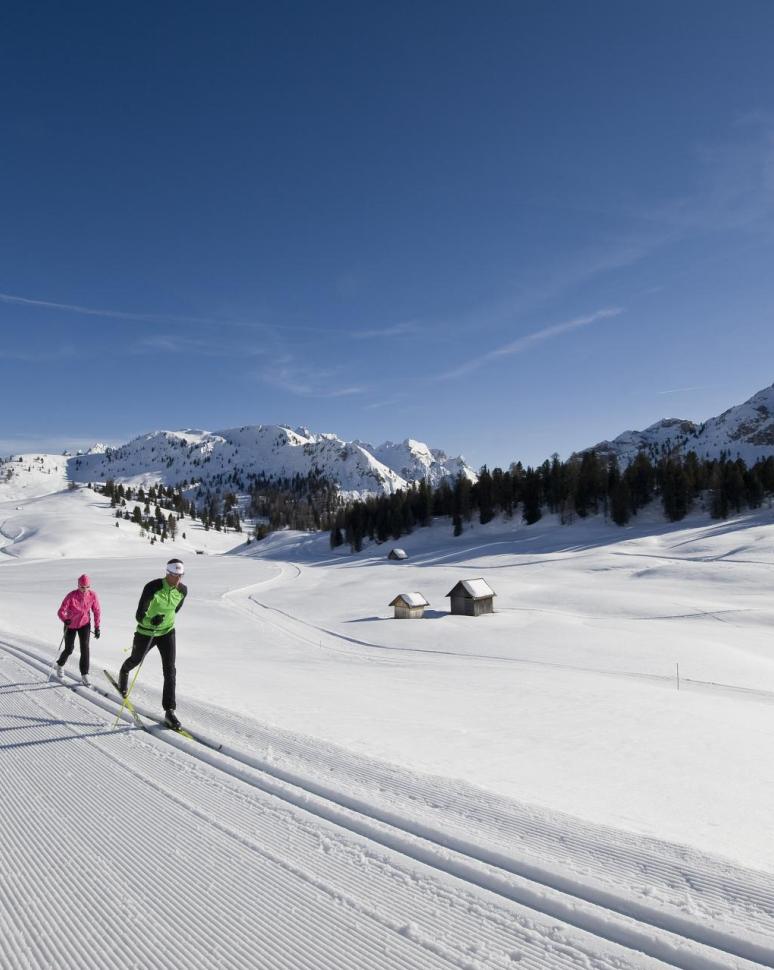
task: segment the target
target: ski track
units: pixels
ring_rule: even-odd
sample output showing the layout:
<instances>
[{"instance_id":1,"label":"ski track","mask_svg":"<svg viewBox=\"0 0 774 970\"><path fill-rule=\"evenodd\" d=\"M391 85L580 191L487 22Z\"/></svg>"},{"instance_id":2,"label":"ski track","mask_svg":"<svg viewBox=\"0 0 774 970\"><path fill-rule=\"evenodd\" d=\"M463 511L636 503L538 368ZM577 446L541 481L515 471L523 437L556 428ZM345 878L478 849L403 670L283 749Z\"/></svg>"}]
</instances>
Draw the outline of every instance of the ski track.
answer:
<instances>
[{"instance_id":1,"label":"ski track","mask_svg":"<svg viewBox=\"0 0 774 970\"><path fill-rule=\"evenodd\" d=\"M3 785L0 847L5 865L0 885L0 966L9 970L103 966L120 954L123 967L148 969L180 967L361 968L509 967L614 969L674 966L690 970L729 970L774 965L774 879L680 847L597 827L514 803L459 783L425 778L195 703L186 704L186 727L225 743L220 755L157 728L148 733L110 725L119 706L108 693L45 683L48 662L22 643L3 642L0 657L0 763L14 787Z\"/></svg>"}]
</instances>

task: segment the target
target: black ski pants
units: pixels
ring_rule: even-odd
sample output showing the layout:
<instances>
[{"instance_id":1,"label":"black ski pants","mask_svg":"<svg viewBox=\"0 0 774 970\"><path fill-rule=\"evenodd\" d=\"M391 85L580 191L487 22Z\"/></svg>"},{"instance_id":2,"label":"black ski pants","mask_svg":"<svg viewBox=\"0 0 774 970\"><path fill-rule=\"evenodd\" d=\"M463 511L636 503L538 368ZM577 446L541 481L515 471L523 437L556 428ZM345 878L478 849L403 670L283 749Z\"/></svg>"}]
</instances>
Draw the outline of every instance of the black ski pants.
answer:
<instances>
[{"instance_id":1,"label":"black ski pants","mask_svg":"<svg viewBox=\"0 0 774 970\"><path fill-rule=\"evenodd\" d=\"M57 664L61 666L65 664L67 660L73 652L75 644L76 634L78 635L80 654L80 671L81 675L88 675L90 667L90 653L89 648L91 627L89 623L77 629L66 629L64 637L64 648L61 654L57 660Z\"/></svg>"},{"instance_id":2,"label":"black ski pants","mask_svg":"<svg viewBox=\"0 0 774 970\"><path fill-rule=\"evenodd\" d=\"M157 647L161 657L163 676L163 684L162 705L165 710L176 709L176 644L175 629L162 636L156 637L135 633L130 657L125 661L120 670L119 683L122 688L127 688L129 672L138 666L152 647Z\"/></svg>"}]
</instances>

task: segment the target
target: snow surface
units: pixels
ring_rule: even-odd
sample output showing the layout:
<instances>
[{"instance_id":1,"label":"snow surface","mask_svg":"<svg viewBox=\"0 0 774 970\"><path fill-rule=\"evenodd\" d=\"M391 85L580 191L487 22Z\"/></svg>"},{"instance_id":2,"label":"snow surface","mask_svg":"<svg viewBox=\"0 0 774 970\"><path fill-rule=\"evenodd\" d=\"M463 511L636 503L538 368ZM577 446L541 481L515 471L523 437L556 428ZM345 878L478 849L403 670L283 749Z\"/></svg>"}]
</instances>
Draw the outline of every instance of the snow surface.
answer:
<instances>
[{"instance_id":1,"label":"snow surface","mask_svg":"<svg viewBox=\"0 0 774 970\"><path fill-rule=\"evenodd\" d=\"M388 605L394 606L397 600L401 599L406 606L411 607L415 607L428 606L429 604L425 597L420 592L410 592L408 593L401 593Z\"/></svg>"},{"instance_id":2,"label":"snow surface","mask_svg":"<svg viewBox=\"0 0 774 970\"><path fill-rule=\"evenodd\" d=\"M4 503L38 497L42 495L60 491L67 486L68 457L50 455L22 454L6 460L0 460L0 502Z\"/></svg>"},{"instance_id":3,"label":"snow surface","mask_svg":"<svg viewBox=\"0 0 774 970\"><path fill-rule=\"evenodd\" d=\"M376 459L399 475L407 482L426 480L436 487L444 478L454 478L461 473L471 481L475 481L477 477L471 468L467 465L462 457L450 458L440 449L430 449L425 443L409 438L400 443L386 442L376 448L364 443L363 445Z\"/></svg>"},{"instance_id":4,"label":"snow surface","mask_svg":"<svg viewBox=\"0 0 774 970\"><path fill-rule=\"evenodd\" d=\"M488 598L496 595L484 578L476 578L474 579L467 579L460 581L463 587L470 597L476 600Z\"/></svg>"},{"instance_id":5,"label":"snow surface","mask_svg":"<svg viewBox=\"0 0 774 970\"><path fill-rule=\"evenodd\" d=\"M360 442L347 442L332 434L316 434L305 428L293 429L279 425L252 425L215 432L192 429L177 431L153 431L112 450L100 446L69 460L69 475L73 480L86 483L112 479L133 485L176 484L185 481L210 481L218 476L229 476L233 471L271 477L319 474L337 483L342 491L352 496L369 493L391 493L408 487L409 482L425 479L436 485L443 479L463 473L472 481L477 478L462 458L450 459L442 452L432 451L423 443L408 439L400 445L388 443L375 449Z\"/></svg>"},{"instance_id":6,"label":"snow surface","mask_svg":"<svg viewBox=\"0 0 774 970\"><path fill-rule=\"evenodd\" d=\"M759 391L748 400L699 425L687 420L674 418L658 421L643 431L627 431L612 440L599 443L593 449L602 455L614 455L624 464L628 464L640 450L653 451L657 454L672 450L686 452L693 450L701 457L716 459L724 453L734 459L740 457L749 465L774 454L774 385Z\"/></svg>"},{"instance_id":7,"label":"snow surface","mask_svg":"<svg viewBox=\"0 0 774 970\"><path fill-rule=\"evenodd\" d=\"M116 959L137 967L322 967L737 968L774 965L774 777L768 769L774 737L774 607L771 600L774 512L770 509L722 523L697 515L676 527L644 512L625 530L591 519L566 528L547 518L531 527L497 520L453 539L448 521L406 536L401 582L437 603L458 580L482 574L497 592L496 613L474 619L431 609L415 624L395 623L385 605L395 594L395 569L377 545L356 556L330 550L327 536L285 532L246 547L240 535L199 532L191 542L149 546L130 522L116 526L107 501L87 489L32 496L19 503L18 492L0 493L0 616L0 859L0 967L105 967ZM112 729L117 707L98 671L119 666L130 646L139 591L173 553L186 560L189 598L178 619L178 713L187 726L224 746L219 754L160 729L139 733L127 721ZM102 639L91 642L94 690L45 682L62 631L55 610L82 571L88 572L103 604ZM159 715L160 663L151 654L137 679L136 700L143 715Z\"/></svg>"}]
</instances>

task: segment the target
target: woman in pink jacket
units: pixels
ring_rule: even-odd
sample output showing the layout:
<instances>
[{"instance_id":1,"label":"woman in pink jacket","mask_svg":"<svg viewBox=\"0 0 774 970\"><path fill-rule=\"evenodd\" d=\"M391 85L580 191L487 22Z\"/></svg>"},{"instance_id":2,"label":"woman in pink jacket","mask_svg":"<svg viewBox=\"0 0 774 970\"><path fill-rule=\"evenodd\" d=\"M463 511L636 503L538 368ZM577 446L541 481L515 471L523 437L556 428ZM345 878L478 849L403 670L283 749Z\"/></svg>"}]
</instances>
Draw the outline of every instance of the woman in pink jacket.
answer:
<instances>
[{"instance_id":1,"label":"woman in pink jacket","mask_svg":"<svg viewBox=\"0 0 774 970\"><path fill-rule=\"evenodd\" d=\"M101 611L98 596L90 587L90 578L84 574L78 578L78 588L67 594L58 611L58 616L65 626L64 641L64 648L56 663L56 676L62 681L64 665L74 649L76 634L79 640L81 681L86 686L91 686L88 677L90 664L89 647L91 614L93 611L95 639L100 637L100 625Z\"/></svg>"}]
</instances>

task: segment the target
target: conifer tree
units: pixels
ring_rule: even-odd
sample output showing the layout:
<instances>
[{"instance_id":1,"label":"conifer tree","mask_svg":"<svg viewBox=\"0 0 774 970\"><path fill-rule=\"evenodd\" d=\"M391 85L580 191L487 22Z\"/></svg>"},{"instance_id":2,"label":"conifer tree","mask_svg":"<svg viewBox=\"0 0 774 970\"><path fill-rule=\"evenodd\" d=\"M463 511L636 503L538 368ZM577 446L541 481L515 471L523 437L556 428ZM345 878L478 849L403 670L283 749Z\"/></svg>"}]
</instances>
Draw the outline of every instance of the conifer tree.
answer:
<instances>
[{"instance_id":1,"label":"conifer tree","mask_svg":"<svg viewBox=\"0 0 774 970\"><path fill-rule=\"evenodd\" d=\"M485 465L480 469L478 482L475 487L479 513L479 520L482 525L490 521L494 518L493 498L493 486L492 477L487 467Z\"/></svg>"},{"instance_id":2,"label":"conifer tree","mask_svg":"<svg viewBox=\"0 0 774 970\"><path fill-rule=\"evenodd\" d=\"M712 475L711 488L710 513L713 518L720 519L724 519L728 517L729 511L728 497L725 486L724 462L719 462L715 467Z\"/></svg>"},{"instance_id":3,"label":"conifer tree","mask_svg":"<svg viewBox=\"0 0 774 970\"><path fill-rule=\"evenodd\" d=\"M338 548L343 544L344 540L339 524L337 523L330 535L330 544L332 549Z\"/></svg>"},{"instance_id":4,"label":"conifer tree","mask_svg":"<svg viewBox=\"0 0 774 970\"><path fill-rule=\"evenodd\" d=\"M579 516L584 517L591 513L596 513L598 509L598 502L604 490L604 471L594 450L582 454L575 493L575 510Z\"/></svg>"},{"instance_id":5,"label":"conifer tree","mask_svg":"<svg viewBox=\"0 0 774 970\"><path fill-rule=\"evenodd\" d=\"M632 496L633 509L635 512L648 504L652 497L655 478L652 462L644 452L639 452L625 471L624 476Z\"/></svg>"},{"instance_id":6,"label":"conifer tree","mask_svg":"<svg viewBox=\"0 0 774 970\"><path fill-rule=\"evenodd\" d=\"M671 521L678 521L684 518L689 508L690 496L689 479L679 458L669 458L662 461L660 470L662 501L665 515Z\"/></svg>"},{"instance_id":7,"label":"conifer tree","mask_svg":"<svg viewBox=\"0 0 774 970\"><path fill-rule=\"evenodd\" d=\"M426 479L422 479L419 484L418 489L418 497L417 508L418 512L416 519L421 527L429 526L432 520L433 512L433 496L432 489Z\"/></svg>"},{"instance_id":8,"label":"conifer tree","mask_svg":"<svg viewBox=\"0 0 774 970\"><path fill-rule=\"evenodd\" d=\"M632 499L627 481L620 475L617 480L613 485L610 491L610 514L614 523L620 526L624 526L630 520L631 514Z\"/></svg>"},{"instance_id":9,"label":"conifer tree","mask_svg":"<svg viewBox=\"0 0 774 970\"><path fill-rule=\"evenodd\" d=\"M534 524L542 517L539 473L530 467L528 467L525 473L522 486L523 518L524 522L528 525Z\"/></svg>"}]
</instances>

